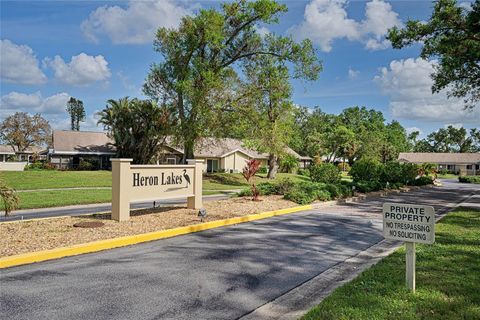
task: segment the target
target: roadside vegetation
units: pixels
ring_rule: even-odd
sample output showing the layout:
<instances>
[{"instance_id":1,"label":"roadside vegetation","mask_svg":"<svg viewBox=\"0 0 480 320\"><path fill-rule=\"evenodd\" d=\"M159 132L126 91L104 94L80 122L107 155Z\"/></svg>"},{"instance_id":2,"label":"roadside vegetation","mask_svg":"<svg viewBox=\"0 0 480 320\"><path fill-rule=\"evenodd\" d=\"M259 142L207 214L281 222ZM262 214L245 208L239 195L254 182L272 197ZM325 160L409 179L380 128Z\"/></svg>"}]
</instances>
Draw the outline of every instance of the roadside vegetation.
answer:
<instances>
[{"instance_id":1,"label":"roadside vegetation","mask_svg":"<svg viewBox=\"0 0 480 320\"><path fill-rule=\"evenodd\" d=\"M337 289L320 304L305 315L301 320L356 319L430 319L480 319L480 292L477 287L480 282L480 215L479 209L459 208L442 219L436 226L436 242L432 245L417 244L416 278L417 292L412 294L405 286L405 250L402 248L364 272L351 282Z\"/></svg>"},{"instance_id":2,"label":"roadside vegetation","mask_svg":"<svg viewBox=\"0 0 480 320\"><path fill-rule=\"evenodd\" d=\"M466 183L480 184L480 176L460 176L462 177L458 177L459 182Z\"/></svg>"},{"instance_id":3,"label":"roadside vegetation","mask_svg":"<svg viewBox=\"0 0 480 320\"><path fill-rule=\"evenodd\" d=\"M317 201L326 201L344 198L351 196L356 192L366 193L381 190L398 189L404 186L421 186L433 183L433 177L431 172L425 170L423 166L412 164L403 164L396 162L390 162L383 164L375 160L364 159L355 162L350 172L351 178L344 175L337 166L329 163L320 164L311 166L308 170L308 174L299 176L295 180L288 178L288 176L272 181L259 182L256 186L259 195L283 195L285 199L304 205ZM244 188L237 196L255 196L252 192L252 188Z\"/></svg>"}]
</instances>

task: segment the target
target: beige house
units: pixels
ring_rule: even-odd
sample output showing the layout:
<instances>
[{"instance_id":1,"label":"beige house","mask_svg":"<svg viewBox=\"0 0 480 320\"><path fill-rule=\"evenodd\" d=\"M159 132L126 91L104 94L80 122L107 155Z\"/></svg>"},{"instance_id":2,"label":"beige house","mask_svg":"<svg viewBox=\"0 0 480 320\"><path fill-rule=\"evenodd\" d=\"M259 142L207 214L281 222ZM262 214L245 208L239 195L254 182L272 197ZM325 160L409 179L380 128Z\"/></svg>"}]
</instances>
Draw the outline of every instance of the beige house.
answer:
<instances>
[{"instance_id":1,"label":"beige house","mask_svg":"<svg viewBox=\"0 0 480 320\"><path fill-rule=\"evenodd\" d=\"M31 162L34 154L38 154L42 153L45 149L40 147L34 146L28 148L24 151L19 152L14 150L14 148L10 145L0 145L0 162L18 161L23 162L27 162L27 163Z\"/></svg>"},{"instance_id":2,"label":"beige house","mask_svg":"<svg viewBox=\"0 0 480 320\"><path fill-rule=\"evenodd\" d=\"M113 142L105 133L101 132L77 131L53 131L52 147L48 151L48 161L60 169L76 169L80 167L85 163L91 163L94 169L111 169L110 157L114 157L116 153L112 144Z\"/></svg>"},{"instance_id":3,"label":"beige house","mask_svg":"<svg viewBox=\"0 0 480 320\"><path fill-rule=\"evenodd\" d=\"M110 157L115 157L115 149L112 141L104 132L67 131L53 131L53 148L49 149L48 154L48 160L58 168L77 168L81 165L82 161L88 161L95 164L95 169L110 169ZM262 166L266 166L268 161L268 154L260 153L251 149L245 148L241 140L226 138L203 138L195 145L195 159L204 160L204 172L240 172L245 166L246 160L253 159L257 159L262 161ZM183 156L183 148L175 146L167 138L167 142L159 155L158 162L168 164L176 164L180 163ZM285 151L293 155L298 159L300 167L307 167L313 160L308 157L303 157L299 155L294 151L289 148Z\"/></svg>"},{"instance_id":4,"label":"beige house","mask_svg":"<svg viewBox=\"0 0 480 320\"><path fill-rule=\"evenodd\" d=\"M264 153L260 153L254 150L244 147L241 140L229 138L203 138L195 145L195 159L204 160L204 172L227 172L232 173L242 171L246 164L246 160L257 159L261 161L263 166L268 166L268 154ZM171 164L179 162L183 155L183 150L177 147L166 146L161 156L162 162ZM311 164L313 158L301 156L291 149L287 148L286 152L296 157L299 162L299 167L304 168Z\"/></svg>"},{"instance_id":5,"label":"beige house","mask_svg":"<svg viewBox=\"0 0 480 320\"><path fill-rule=\"evenodd\" d=\"M436 164L438 170L447 170L454 173L462 175L480 175L480 153L400 153L398 158L399 162L408 163L417 163L415 164L429 163Z\"/></svg>"}]
</instances>

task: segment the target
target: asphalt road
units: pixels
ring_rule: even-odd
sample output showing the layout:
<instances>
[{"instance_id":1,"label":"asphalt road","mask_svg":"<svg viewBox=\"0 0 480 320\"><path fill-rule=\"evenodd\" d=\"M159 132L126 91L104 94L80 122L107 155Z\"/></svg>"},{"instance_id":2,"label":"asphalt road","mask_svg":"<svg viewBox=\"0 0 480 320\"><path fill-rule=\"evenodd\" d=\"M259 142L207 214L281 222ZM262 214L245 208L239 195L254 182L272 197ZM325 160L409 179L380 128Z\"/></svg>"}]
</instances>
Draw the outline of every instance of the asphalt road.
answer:
<instances>
[{"instance_id":1,"label":"asphalt road","mask_svg":"<svg viewBox=\"0 0 480 320\"><path fill-rule=\"evenodd\" d=\"M15 211L8 216L5 216L3 212L0 215L0 222L42 218L64 216L72 216L84 214L92 214L111 211L111 204L94 204L60 207L19 210ZM156 206L165 206L177 204L186 204L186 198L176 198L178 199L160 200L156 201ZM152 200L147 202L134 202L130 204L130 209L137 209L150 208L154 205ZM229 192L222 192L224 194L203 196L204 201L209 201L229 198L230 194Z\"/></svg>"},{"instance_id":2,"label":"asphalt road","mask_svg":"<svg viewBox=\"0 0 480 320\"><path fill-rule=\"evenodd\" d=\"M291 290L335 265L381 241L381 204L386 201L432 204L438 210L449 207L470 195L475 187L447 183L443 188L421 190L416 192L369 199L359 204L344 204L223 228L101 252L1 270L0 289L0 314L6 319L229 319L236 319Z\"/></svg>"}]
</instances>

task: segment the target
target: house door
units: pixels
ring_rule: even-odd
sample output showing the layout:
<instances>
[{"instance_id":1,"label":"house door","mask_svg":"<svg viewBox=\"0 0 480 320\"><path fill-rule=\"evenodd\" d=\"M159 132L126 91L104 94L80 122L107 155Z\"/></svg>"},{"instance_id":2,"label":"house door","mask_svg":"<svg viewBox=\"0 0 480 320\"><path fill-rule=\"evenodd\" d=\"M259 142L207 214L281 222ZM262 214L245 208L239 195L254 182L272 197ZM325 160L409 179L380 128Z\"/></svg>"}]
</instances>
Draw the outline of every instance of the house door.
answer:
<instances>
[{"instance_id":1,"label":"house door","mask_svg":"<svg viewBox=\"0 0 480 320\"><path fill-rule=\"evenodd\" d=\"M207 172L211 173L212 172L217 172L218 170L218 160L216 159L207 159Z\"/></svg>"}]
</instances>

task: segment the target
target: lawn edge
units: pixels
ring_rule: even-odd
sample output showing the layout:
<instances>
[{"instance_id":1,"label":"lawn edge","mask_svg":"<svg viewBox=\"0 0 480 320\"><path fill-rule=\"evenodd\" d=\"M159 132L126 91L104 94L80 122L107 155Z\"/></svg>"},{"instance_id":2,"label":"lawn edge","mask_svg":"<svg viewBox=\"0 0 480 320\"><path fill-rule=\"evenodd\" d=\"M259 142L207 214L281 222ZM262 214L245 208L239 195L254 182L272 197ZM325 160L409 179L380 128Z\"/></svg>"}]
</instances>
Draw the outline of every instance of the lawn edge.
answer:
<instances>
[{"instance_id":1,"label":"lawn edge","mask_svg":"<svg viewBox=\"0 0 480 320\"><path fill-rule=\"evenodd\" d=\"M66 257L112 249L141 243L173 237L231 225L244 223L297 212L314 209L313 205L304 205L295 207L266 212L239 217L219 220L187 226L135 235L109 239L96 241L87 243L35 252L27 253L0 258L0 269L23 265Z\"/></svg>"}]
</instances>

